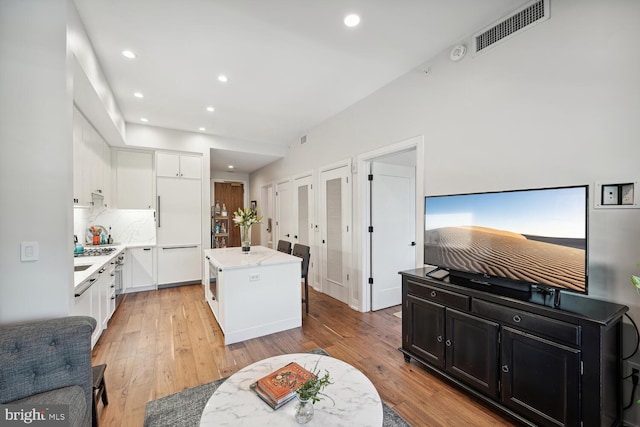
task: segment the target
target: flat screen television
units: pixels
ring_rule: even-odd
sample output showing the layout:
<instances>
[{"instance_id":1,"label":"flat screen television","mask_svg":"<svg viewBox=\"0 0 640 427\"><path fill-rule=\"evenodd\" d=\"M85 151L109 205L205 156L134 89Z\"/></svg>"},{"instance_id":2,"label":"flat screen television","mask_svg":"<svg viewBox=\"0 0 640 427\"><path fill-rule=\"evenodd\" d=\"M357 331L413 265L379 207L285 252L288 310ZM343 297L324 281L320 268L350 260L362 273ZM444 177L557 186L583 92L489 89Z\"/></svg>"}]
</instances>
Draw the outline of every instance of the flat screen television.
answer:
<instances>
[{"instance_id":1,"label":"flat screen television","mask_svg":"<svg viewBox=\"0 0 640 427\"><path fill-rule=\"evenodd\" d=\"M587 236L588 226L588 185L567 187L435 196L425 196L424 263L449 272L449 281L482 289L486 287L500 287L512 289L518 292L529 292L538 288L543 291L557 289L587 294L588 290Z\"/></svg>"}]
</instances>

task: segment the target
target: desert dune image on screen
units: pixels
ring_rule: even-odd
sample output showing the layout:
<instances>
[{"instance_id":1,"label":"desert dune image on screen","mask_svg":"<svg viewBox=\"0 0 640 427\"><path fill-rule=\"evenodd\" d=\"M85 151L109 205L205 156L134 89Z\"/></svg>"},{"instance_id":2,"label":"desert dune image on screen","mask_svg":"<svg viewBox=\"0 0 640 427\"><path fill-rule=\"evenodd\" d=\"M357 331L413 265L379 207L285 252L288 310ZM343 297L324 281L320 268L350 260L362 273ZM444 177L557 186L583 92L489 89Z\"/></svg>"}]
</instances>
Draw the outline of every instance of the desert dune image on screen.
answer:
<instances>
[{"instance_id":1,"label":"desert dune image on screen","mask_svg":"<svg viewBox=\"0 0 640 427\"><path fill-rule=\"evenodd\" d=\"M552 189L429 197L425 198L425 263L453 270L481 274L541 285L551 286L579 292L586 292L586 192L584 187Z\"/></svg>"}]
</instances>

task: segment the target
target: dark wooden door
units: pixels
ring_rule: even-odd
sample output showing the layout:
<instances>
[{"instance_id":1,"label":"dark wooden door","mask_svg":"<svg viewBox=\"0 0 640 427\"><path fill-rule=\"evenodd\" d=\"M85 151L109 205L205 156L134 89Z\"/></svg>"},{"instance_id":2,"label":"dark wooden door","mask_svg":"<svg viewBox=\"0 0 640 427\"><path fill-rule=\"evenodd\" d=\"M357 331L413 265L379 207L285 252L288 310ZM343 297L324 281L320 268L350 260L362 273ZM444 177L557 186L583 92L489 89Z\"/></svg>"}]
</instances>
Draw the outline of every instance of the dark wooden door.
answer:
<instances>
[{"instance_id":1,"label":"dark wooden door","mask_svg":"<svg viewBox=\"0 0 640 427\"><path fill-rule=\"evenodd\" d=\"M406 314L403 312L403 321L406 316L408 329L404 337L405 343L405 348L414 353L425 361L430 363L440 368L444 368L444 323L445 310L444 306L437 304L415 297L411 295L407 295L405 304Z\"/></svg>"},{"instance_id":2,"label":"dark wooden door","mask_svg":"<svg viewBox=\"0 0 640 427\"><path fill-rule=\"evenodd\" d=\"M229 238L227 244L228 247L240 247L240 228L235 226L232 220L233 216L233 212L240 208L244 208L244 189L242 183L234 182L214 182L214 195L213 204L214 206L216 201L219 201L221 208L224 203L228 212L229 221L228 228Z\"/></svg>"},{"instance_id":3,"label":"dark wooden door","mask_svg":"<svg viewBox=\"0 0 640 427\"><path fill-rule=\"evenodd\" d=\"M451 309L446 310L446 370L451 374L480 391L494 398L498 396L499 336L499 324Z\"/></svg>"},{"instance_id":4,"label":"dark wooden door","mask_svg":"<svg viewBox=\"0 0 640 427\"><path fill-rule=\"evenodd\" d=\"M580 426L580 351L504 326L502 334L502 355L501 377L502 383L502 401L504 405L511 408L544 426Z\"/></svg>"}]
</instances>

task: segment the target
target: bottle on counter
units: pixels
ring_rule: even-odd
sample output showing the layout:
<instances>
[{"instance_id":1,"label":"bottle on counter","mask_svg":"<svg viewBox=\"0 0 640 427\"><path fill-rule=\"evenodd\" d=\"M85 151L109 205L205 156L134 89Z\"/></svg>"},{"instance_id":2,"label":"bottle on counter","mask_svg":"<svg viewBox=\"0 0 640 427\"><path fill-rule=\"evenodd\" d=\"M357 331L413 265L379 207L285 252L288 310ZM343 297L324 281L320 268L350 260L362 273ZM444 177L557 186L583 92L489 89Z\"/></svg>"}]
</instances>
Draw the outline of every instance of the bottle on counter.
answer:
<instances>
[{"instance_id":1,"label":"bottle on counter","mask_svg":"<svg viewBox=\"0 0 640 427\"><path fill-rule=\"evenodd\" d=\"M221 214L224 217L226 217L228 213L226 207L226 206L223 202Z\"/></svg>"},{"instance_id":2,"label":"bottle on counter","mask_svg":"<svg viewBox=\"0 0 640 427\"><path fill-rule=\"evenodd\" d=\"M221 214L221 210L219 201L217 199L215 205L214 210L214 214L215 216L219 216Z\"/></svg>"}]
</instances>

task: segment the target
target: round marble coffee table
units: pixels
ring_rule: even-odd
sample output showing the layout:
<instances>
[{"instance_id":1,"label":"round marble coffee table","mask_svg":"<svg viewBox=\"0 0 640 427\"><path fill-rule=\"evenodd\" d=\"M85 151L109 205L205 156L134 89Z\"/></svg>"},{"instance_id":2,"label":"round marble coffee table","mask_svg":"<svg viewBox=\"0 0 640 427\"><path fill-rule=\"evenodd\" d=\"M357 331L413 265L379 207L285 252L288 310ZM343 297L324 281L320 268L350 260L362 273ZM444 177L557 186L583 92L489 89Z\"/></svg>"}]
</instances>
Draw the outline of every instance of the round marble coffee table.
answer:
<instances>
[{"instance_id":1,"label":"round marble coffee table","mask_svg":"<svg viewBox=\"0 0 640 427\"><path fill-rule=\"evenodd\" d=\"M325 369L329 371L333 384L327 386L323 392L335 401L325 398L314 405L314 417L306 426L340 426L351 427L360 426L364 427L381 426L383 421L382 405L378 392L368 378L356 368L340 360L327 356L305 353L296 353L277 356L262 360L246 367L229 377L213 394L204 408L200 423L200 427L227 426L298 426L294 418L297 402L295 398L275 411L250 389L250 385L260 378L294 361L309 370L313 370L318 362L317 367L322 375Z\"/></svg>"}]
</instances>

